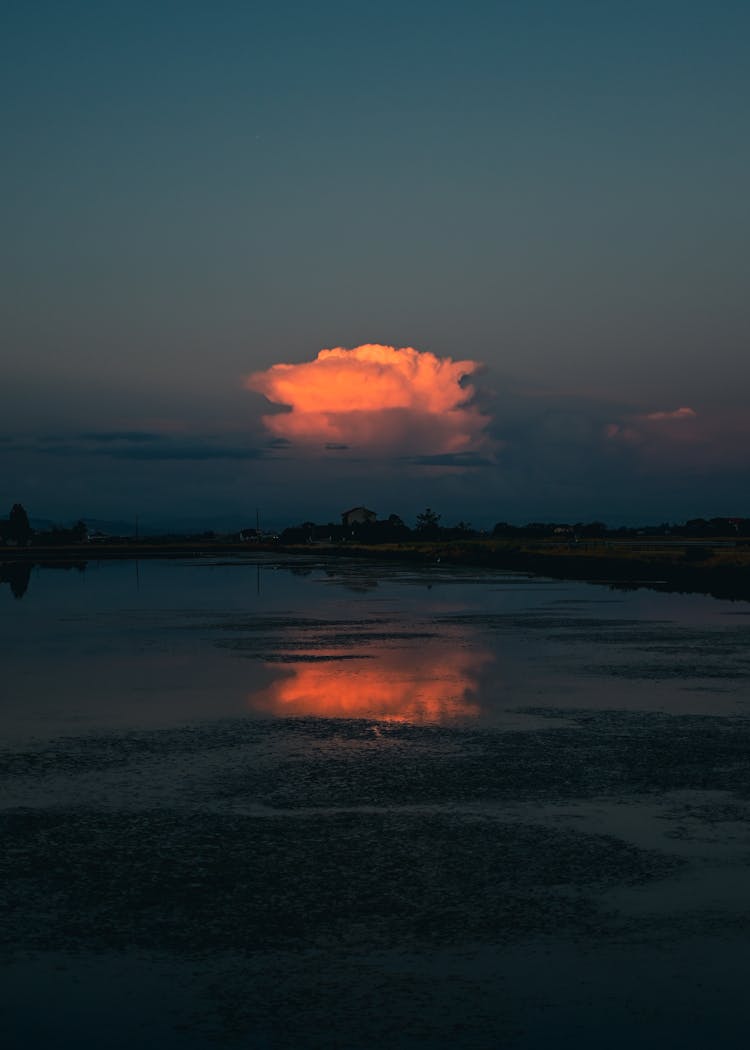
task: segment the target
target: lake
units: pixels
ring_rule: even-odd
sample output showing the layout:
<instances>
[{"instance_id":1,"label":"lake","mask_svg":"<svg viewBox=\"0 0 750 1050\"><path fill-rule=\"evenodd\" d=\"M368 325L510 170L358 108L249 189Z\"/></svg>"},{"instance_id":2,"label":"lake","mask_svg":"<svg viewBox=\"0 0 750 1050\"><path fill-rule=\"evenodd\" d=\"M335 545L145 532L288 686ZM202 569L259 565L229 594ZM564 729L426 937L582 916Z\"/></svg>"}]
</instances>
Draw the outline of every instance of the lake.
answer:
<instances>
[{"instance_id":1,"label":"lake","mask_svg":"<svg viewBox=\"0 0 750 1050\"><path fill-rule=\"evenodd\" d=\"M3 680L0 818L3 822L0 1023L12 1046L307 1047L596 1047L744 1045L744 962L748 952L750 827L750 604L486 571L323 558L309 555L88 563L84 566L4 573L0 593Z\"/></svg>"}]
</instances>

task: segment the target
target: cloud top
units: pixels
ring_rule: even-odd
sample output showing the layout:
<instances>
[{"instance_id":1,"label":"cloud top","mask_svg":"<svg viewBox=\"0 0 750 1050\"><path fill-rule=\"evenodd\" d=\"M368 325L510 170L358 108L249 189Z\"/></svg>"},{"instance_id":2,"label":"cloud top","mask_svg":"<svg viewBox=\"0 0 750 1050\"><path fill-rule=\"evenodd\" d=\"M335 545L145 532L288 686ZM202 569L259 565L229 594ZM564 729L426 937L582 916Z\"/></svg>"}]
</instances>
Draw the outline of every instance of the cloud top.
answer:
<instances>
[{"instance_id":1,"label":"cloud top","mask_svg":"<svg viewBox=\"0 0 750 1050\"><path fill-rule=\"evenodd\" d=\"M489 421L472 402L476 391L465 379L477 371L479 362L444 358L409 347L398 348L376 344L366 344L350 349L340 347L321 350L314 360L297 364L277 364L265 371L250 375L245 386L264 395L271 402L289 410L262 417L265 425L274 436L307 446L347 445L353 448L387 451L405 450L412 454L439 454L475 451L483 444L485 429Z\"/></svg>"}]
</instances>

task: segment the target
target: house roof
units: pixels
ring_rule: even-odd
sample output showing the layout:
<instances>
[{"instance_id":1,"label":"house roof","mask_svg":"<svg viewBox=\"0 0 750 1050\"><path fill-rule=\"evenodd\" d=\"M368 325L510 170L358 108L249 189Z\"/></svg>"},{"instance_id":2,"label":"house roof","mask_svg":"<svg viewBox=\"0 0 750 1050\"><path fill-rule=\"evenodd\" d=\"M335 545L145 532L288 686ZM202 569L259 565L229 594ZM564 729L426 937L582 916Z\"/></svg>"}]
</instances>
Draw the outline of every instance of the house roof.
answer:
<instances>
[{"instance_id":1,"label":"house roof","mask_svg":"<svg viewBox=\"0 0 750 1050\"><path fill-rule=\"evenodd\" d=\"M369 515L377 516L375 512L365 507L360 505L349 509L342 512L342 516L346 516L357 511L361 511Z\"/></svg>"}]
</instances>

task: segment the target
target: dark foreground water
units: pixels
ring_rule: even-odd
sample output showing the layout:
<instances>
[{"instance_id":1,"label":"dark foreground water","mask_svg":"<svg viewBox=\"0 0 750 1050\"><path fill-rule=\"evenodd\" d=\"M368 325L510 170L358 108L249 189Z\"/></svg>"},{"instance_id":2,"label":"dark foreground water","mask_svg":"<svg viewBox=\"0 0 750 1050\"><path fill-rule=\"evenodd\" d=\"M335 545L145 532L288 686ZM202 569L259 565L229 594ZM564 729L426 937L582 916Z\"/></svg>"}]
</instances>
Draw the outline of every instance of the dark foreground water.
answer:
<instances>
[{"instance_id":1,"label":"dark foreground water","mask_svg":"<svg viewBox=\"0 0 750 1050\"><path fill-rule=\"evenodd\" d=\"M502 575L308 560L105 563L81 571L35 570L21 598L0 587L2 661L0 783L0 1029L3 1047L318 1048L745 1047L747 1040L746 976L750 945L750 605Z\"/></svg>"}]
</instances>

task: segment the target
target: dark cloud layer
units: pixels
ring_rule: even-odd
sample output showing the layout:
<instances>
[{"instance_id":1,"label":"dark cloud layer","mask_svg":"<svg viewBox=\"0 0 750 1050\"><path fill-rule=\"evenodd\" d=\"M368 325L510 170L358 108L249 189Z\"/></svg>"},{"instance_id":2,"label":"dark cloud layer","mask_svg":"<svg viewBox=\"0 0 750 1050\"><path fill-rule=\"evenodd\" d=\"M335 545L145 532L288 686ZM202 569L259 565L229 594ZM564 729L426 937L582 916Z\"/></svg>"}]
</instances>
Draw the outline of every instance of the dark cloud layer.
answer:
<instances>
[{"instance_id":1,"label":"dark cloud layer","mask_svg":"<svg viewBox=\"0 0 750 1050\"><path fill-rule=\"evenodd\" d=\"M357 447L338 440L299 449L291 438L266 435L258 417L225 420L213 430L192 428L187 421L169 420L162 429L133 422L24 436L5 435L0 496L9 506L19 499L40 517L114 516L131 507L148 505L161 520L181 508L194 517L215 512L243 519L259 504L275 527L307 519L334 520L344 508L362 502L384 515L397 512L410 521L426 504L438 509L446 523L463 519L487 527L498 521L603 519L612 523L678 519L697 515L746 514L750 455L750 426L745 415L712 413L700 405L626 400L580 393L568 395L515 385L489 370L475 375L473 394L481 422L479 447L453 451L440 447L445 431L411 418L405 432L419 437L420 442ZM378 424L370 411L368 426Z\"/></svg>"},{"instance_id":2,"label":"dark cloud layer","mask_svg":"<svg viewBox=\"0 0 750 1050\"><path fill-rule=\"evenodd\" d=\"M81 441L106 443L119 442L154 442L165 440L165 434L155 432L132 430L94 431L81 433L79 437Z\"/></svg>"},{"instance_id":3,"label":"dark cloud layer","mask_svg":"<svg viewBox=\"0 0 750 1050\"><path fill-rule=\"evenodd\" d=\"M16 449L45 456L99 458L145 461L194 460L256 460L269 453L266 449L238 443L228 444L215 437L197 437L193 439L176 438L164 434L141 432L101 431L97 432L86 432L71 436L49 436L35 440L26 439L15 442Z\"/></svg>"},{"instance_id":4,"label":"dark cloud layer","mask_svg":"<svg viewBox=\"0 0 750 1050\"><path fill-rule=\"evenodd\" d=\"M157 461L180 460L255 460L261 458L264 453L261 449L214 445L215 444L182 444L174 443L166 446L159 446L152 448L115 448L104 450L99 450L98 454L120 459Z\"/></svg>"}]
</instances>

